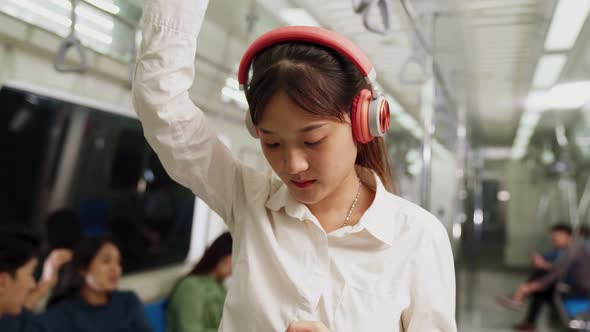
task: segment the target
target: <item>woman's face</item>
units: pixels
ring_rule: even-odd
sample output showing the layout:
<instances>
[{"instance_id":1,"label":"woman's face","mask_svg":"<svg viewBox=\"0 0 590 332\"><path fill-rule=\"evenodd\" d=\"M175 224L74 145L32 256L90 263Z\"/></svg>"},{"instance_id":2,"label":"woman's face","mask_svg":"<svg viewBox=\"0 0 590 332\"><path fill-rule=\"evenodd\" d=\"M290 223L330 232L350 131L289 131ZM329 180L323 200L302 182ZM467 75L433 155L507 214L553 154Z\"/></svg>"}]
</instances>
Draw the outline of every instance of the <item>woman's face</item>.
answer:
<instances>
[{"instance_id":1,"label":"woman's face","mask_svg":"<svg viewBox=\"0 0 590 332\"><path fill-rule=\"evenodd\" d=\"M220 279L225 279L231 275L232 271L232 256L230 255L226 255L228 256L223 257L218 263L216 267L216 273Z\"/></svg>"},{"instance_id":2,"label":"woman's face","mask_svg":"<svg viewBox=\"0 0 590 332\"><path fill-rule=\"evenodd\" d=\"M297 106L283 91L275 94L270 100L258 125L262 149L272 168L288 187L293 196L300 202L308 205L312 205L321 201L335 191L348 177L355 176L354 165L357 154L357 148L354 141L350 124L331 117L323 117L309 113Z\"/></svg>"},{"instance_id":3,"label":"woman's face","mask_svg":"<svg viewBox=\"0 0 590 332\"><path fill-rule=\"evenodd\" d=\"M90 263L87 270L82 272L86 285L94 291L103 292L109 292L115 289L122 274L121 257L119 250L113 243L104 243Z\"/></svg>"}]
</instances>

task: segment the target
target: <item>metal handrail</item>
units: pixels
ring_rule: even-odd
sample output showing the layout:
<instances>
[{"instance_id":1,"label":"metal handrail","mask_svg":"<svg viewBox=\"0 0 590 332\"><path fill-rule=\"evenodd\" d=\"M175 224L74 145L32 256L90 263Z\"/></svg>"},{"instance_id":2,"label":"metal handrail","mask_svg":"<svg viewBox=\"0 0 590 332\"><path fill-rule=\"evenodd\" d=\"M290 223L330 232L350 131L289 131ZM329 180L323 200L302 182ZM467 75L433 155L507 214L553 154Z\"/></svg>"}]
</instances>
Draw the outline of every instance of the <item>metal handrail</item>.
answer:
<instances>
[{"instance_id":1,"label":"metal handrail","mask_svg":"<svg viewBox=\"0 0 590 332\"><path fill-rule=\"evenodd\" d=\"M78 1L82 1L87 5L117 20L128 27L132 32L129 44L129 50L130 56L128 64L128 70L129 82L132 82L133 78L135 60L137 55L137 47L135 38L137 26L135 22L118 15L112 13L86 0L71 0L71 20L70 33L62 42L54 60L54 66L57 71L62 72L68 72L83 73L89 69L88 58L85 50L80 40L76 35L75 27L76 27L77 16L75 11L77 6ZM66 52L73 47L76 49L80 57L80 64L75 66L66 65Z\"/></svg>"},{"instance_id":2,"label":"metal handrail","mask_svg":"<svg viewBox=\"0 0 590 332\"><path fill-rule=\"evenodd\" d=\"M358 14L362 12L367 8L371 1L372 0L352 0L352 3L353 11Z\"/></svg>"},{"instance_id":3,"label":"metal handrail","mask_svg":"<svg viewBox=\"0 0 590 332\"><path fill-rule=\"evenodd\" d=\"M437 60L434 54L436 50L433 45L429 45L418 26L418 24L408 5L407 0L400 0L403 9L415 33L417 39L420 44L425 52L432 57L432 71L435 78L440 84L440 88L449 104L455 105L455 101L452 95L448 89L445 79L438 65ZM435 30L436 22L442 13L434 12L431 25L432 30Z\"/></svg>"}]
</instances>

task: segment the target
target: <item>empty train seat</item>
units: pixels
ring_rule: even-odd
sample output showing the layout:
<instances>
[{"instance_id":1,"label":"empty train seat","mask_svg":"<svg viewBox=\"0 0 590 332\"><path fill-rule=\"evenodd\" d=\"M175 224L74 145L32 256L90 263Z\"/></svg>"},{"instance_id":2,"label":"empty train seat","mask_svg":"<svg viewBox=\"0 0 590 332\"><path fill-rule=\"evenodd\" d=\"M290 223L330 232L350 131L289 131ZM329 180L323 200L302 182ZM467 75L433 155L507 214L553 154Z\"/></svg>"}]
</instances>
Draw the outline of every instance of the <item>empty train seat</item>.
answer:
<instances>
[{"instance_id":1,"label":"empty train seat","mask_svg":"<svg viewBox=\"0 0 590 332\"><path fill-rule=\"evenodd\" d=\"M564 300L564 306L569 317L574 317L577 315L582 314L590 310L590 300L586 299L568 299Z\"/></svg>"},{"instance_id":2,"label":"empty train seat","mask_svg":"<svg viewBox=\"0 0 590 332\"><path fill-rule=\"evenodd\" d=\"M148 321L154 332L166 332L166 308L168 299L163 299L158 301L150 303L144 305L144 313Z\"/></svg>"}]
</instances>

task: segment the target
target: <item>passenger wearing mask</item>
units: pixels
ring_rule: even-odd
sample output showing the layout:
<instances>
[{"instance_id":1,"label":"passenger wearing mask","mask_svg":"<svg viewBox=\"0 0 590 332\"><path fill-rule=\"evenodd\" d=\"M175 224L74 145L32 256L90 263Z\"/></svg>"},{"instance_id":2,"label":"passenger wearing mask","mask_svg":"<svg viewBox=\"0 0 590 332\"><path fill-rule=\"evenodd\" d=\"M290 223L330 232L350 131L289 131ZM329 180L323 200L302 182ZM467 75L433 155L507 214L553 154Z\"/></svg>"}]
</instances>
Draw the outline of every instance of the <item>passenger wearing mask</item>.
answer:
<instances>
[{"instance_id":1,"label":"passenger wearing mask","mask_svg":"<svg viewBox=\"0 0 590 332\"><path fill-rule=\"evenodd\" d=\"M139 299L132 291L117 291L116 288L122 273L121 262L121 256L117 245L107 238L96 237L82 240L75 252L72 263L64 268L63 278L59 282L54 293L50 299L47 311L36 319L50 332L146 332L151 330L143 314L143 307Z\"/></svg>"},{"instance_id":2,"label":"passenger wearing mask","mask_svg":"<svg viewBox=\"0 0 590 332\"><path fill-rule=\"evenodd\" d=\"M34 273L38 261L39 241L27 231L21 228L12 225L0 227L0 331L21 332L44 332L43 328L33 317L29 309L36 305L37 301L45 296L50 289L55 286L57 273L61 266L71 259L71 252L63 249L53 250L45 261L41 280L36 284Z\"/></svg>"},{"instance_id":3,"label":"passenger wearing mask","mask_svg":"<svg viewBox=\"0 0 590 332\"><path fill-rule=\"evenodd\" d=\"M168 332L211 332L218 331L221 320L226 291L222 283L232 272L232 239L229 233L224 233L215 240L207 249L201 259L189 274L179 282L172 294L167 312Z\"/></svg>"}]
</instances>

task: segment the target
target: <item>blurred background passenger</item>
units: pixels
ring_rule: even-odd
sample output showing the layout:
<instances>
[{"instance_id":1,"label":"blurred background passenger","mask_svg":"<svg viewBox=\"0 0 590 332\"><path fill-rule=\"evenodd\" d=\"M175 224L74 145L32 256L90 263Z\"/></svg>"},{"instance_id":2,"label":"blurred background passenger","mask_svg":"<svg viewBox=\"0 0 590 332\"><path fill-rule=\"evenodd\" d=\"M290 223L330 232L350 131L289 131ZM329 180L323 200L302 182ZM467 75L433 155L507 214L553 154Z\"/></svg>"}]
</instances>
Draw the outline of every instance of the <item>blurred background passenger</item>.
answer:
<instances>
[{"instance_id":1,"label":"blurred background passenger","mask_svg":"<svg viewBox=\"0 0 590 332\"><path fill-rule=\"evenodd\" d=\"M547 273L540 276L520 285L514 294L503 304L510 303L516 304L516 308L529 297L531 298L529 304L527 314L522 322L513 326L513 329L519 331L534 331L536 327L536 323L540 313L541 308L544 303L552 303L554 294L558 285L560 286L559 290L564 298L587 299L590 295L590 252L586 244L588 233L587 228L583 226L577 231L577 235L574 241L570 230L569 237L564 236L564 243L567 243L567 249L551 266Z\"/></svg>"},{"instance_id":2,"label":"blurred background passenger","mask_svg":"<svg viewBox=\"0 0 590 332\"><path fill-rule=\"evenodd\" d=\"M168 332L210 332L217 331L220 323L226 294L223 282L232 273L232 239L230 233L224 233L215 240L206 250L203 256L190 273L179 282L172 293L167 312Z\"/></svg>"},{"instance_id":3,"label":"blurred background passenger","mask_svg":"<svg viewBox=\"0 0 590 332\"><path fill-rule=\"evenodd\" d=\"M116 288L122 273L120 252L116 244L107 237L94 237L81 240L76 250L71 264L64 267L63 278L59 280L58 284L49 302L47 311L38 318L46 328L48 332L56 331L63 332L89 332L93 331L108 332L144 332L151 331L144 316L142 304L134 292L126 291L117 291Z\"/></svg>"},{"instance_id":4,"label":"blurred background passenger","mask_svg":"<svg viewBox=\"0 0 590 332\"><path fill-rule=\"evenodd\" d=\"M57 278L56 271L71 258L71 252L64 250L56 250L50 253L44 265L42 277L39 283L35 282L34 272L38 261L37 256L39 248L39 240L28 231L23 228L12 225L8 227L0 227L0 331L21 332L32 332L43 331L42 326L35 321L27 308L35 305L37 300L45 295L48 290L54 286Z\"/></svg>"}]
</instances>

